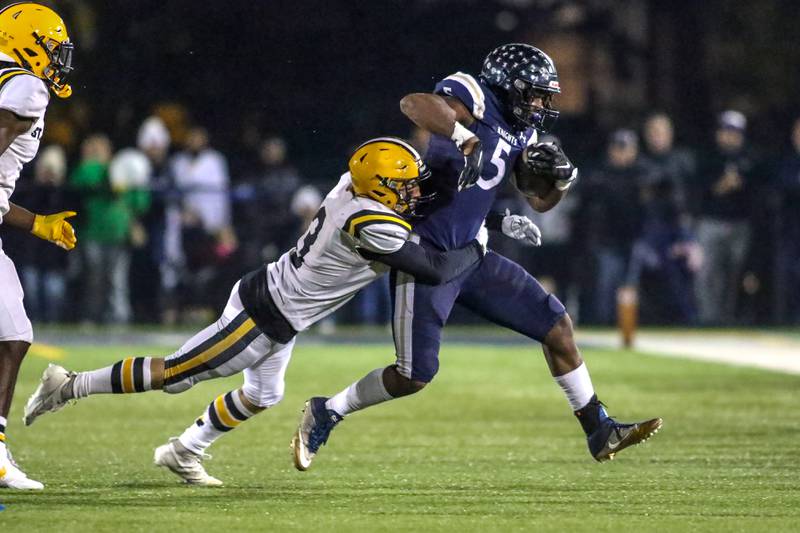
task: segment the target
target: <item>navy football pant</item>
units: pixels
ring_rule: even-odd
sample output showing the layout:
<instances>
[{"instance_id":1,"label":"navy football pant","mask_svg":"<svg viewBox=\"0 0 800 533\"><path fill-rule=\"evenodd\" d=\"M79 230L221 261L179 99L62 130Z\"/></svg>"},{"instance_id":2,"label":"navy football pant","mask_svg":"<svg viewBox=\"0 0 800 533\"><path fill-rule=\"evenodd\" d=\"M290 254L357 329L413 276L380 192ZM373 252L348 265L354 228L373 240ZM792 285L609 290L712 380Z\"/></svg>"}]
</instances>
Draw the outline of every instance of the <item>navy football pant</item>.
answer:
<instances>
[{"instance_id":1,"label":"navy football pant","mask_svg":"<svg viewBox=\"0 0 800 533\"><path fill-rule=\"evenodd\" d=\"M442 330L456 302L494 323L508 328L541 342L552 328L566 313L564 306L555 296L545 291L538 281L517 264L490 250L481 261L457 278L445 284L436 286L415 283L414 278L406 273L393 270L390 276L393 313L393 334L397 358L396 364L401 375L416 381L430 382L438 371L439 363L438 357Z\"/></svg>"}]
</instances>

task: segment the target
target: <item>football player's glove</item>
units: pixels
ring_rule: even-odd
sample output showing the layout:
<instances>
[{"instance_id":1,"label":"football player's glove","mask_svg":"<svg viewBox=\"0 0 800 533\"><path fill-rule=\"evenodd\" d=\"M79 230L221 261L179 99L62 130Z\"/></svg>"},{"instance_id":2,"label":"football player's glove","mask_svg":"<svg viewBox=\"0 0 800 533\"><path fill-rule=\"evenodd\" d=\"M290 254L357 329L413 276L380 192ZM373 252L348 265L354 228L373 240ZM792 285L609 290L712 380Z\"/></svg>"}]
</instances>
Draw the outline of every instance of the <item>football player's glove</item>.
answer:
<instances>
[{"instance_id":1,"label":"football player's glove","mask_svg":"<svg viewBox=\"0 0 800 533\"><path fill-rule=\"evenodd\" d=\"M42 239L53 243L66 250L70 250L74 248L76 243L76 238L74 230L70 223L64 219L76 216L76 212L70 211L67 211L49 215L35 215L33 226L31 230L32 234Z\"/></svg>"},{"instance_id":2,"label":"football player's glove","mask_svg":"<svg viewBox=\"0 0 800 533\"><path fill-rule=\"evenodd\" d=\"M553 143L538 143L528 147L526 155L527 164L533 173L551 178L556 188L562 191L567 190L577 178L578 174L578 169L571 162L560 147Z\"/></svg>"},{"instance_id":3,"label":"football player's glove","mask_svg":"<svg viewBox=\"0 0 800 533\"><path fill-rule=\"evenodd\" d=\"M480 177L483 164L483 153L481 140L477 140L473 145L472 151L467 155L464 156L464 167L459 175L458 186L458 190L461 191L475 185Z\"/></svg>"},{"instance_id":4,"label":"football player's glove","mask_svg":"<svg viewBox=\"0 0 800 533\"><path fill-rule=\"evenodd\" d=\"M524 215L512 215L507 208L504 213L491 213L487 216L485 224L487 228L497 231L501 231L505 235L513 239L521 241L524 244L532 246L541 246L541 232L537 225Z\"/></svg>"}]
</instances>

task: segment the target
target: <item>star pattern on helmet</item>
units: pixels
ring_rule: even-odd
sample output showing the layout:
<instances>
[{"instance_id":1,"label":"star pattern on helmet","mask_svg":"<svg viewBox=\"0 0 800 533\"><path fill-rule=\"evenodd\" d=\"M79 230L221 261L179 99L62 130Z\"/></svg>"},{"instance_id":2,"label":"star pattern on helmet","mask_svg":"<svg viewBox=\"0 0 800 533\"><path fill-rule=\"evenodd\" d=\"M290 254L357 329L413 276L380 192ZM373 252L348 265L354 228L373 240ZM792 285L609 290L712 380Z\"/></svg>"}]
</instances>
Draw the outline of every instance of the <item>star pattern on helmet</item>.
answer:
<instances>
[{"instance_id":1,"label":"star pattern on helmet","mask_svg":"<svg viewBox=\"0 0 800 533\"><path fill-rule=\"evenodd\" d=\"M546 130L545 120L554 120L558 113L550 108L532 113L528 104L523 101L531 88L549 93L560 93L558 76L552 59L545 53L532 45L521 43L509 43L496 48L486 57L479 77L481 81L491 88L507 108L507 113L514 116L520 122L527 126L533 125L542 131Z\"/></svg>"}]
</instances>

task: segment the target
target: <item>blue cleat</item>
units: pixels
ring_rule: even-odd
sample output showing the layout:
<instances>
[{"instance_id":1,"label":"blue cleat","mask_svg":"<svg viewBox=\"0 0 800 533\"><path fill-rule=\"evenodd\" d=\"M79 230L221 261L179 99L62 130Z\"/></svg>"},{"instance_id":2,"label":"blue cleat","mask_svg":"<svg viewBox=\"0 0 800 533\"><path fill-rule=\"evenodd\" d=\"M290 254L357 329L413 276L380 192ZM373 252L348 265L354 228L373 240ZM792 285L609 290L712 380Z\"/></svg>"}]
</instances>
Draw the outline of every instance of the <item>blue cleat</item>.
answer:
<instances>
[{"instance_id":1,"label":"blue cleat","mask_svg":"<svg viewBox=\"0 0 800 533\"><path fill-rule=\"evenodd\" d=\"M663 423L662 418L656 418L636 423L620 423L608 416L601 402L595 397L582 409L575 412L587 435L587 441L590 453L598 463L614 459L616 453L628 447L646 441L660 429Z\"/></svg>"},{"instance_id":2,"label":"blue cleat","mask_svg":"<svg viewBox=\"0 0 800 533\"><path fill-rule=\"evenodd\" d=\"M326 408L325 404L328 398L322 397L313 397L306 402L300 424L292 440L293 455L295 467L303 472L309 468L313 459L320 447L326 443L332 430L344 417L332 410Z\"/></svg>"}]
</instances>

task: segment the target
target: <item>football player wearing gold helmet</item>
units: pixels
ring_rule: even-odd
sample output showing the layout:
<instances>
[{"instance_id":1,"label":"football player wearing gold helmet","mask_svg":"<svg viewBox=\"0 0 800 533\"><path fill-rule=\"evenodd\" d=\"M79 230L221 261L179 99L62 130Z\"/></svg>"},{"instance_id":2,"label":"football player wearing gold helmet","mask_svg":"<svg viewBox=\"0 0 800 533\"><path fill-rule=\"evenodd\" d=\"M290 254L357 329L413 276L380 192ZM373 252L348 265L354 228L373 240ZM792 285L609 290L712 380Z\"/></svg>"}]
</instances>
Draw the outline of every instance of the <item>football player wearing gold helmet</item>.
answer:
<instances>
[{"instance_id":1,"label":"football player wearing gold helmet","mask_svg":"<svg viewBox=\"0 0 800 533\"><path fill-rule=\"evenodd\" d=\"M9 5L0 11L0 223L28 231L65 249L74 248L76 241L73 228L65 219L75 215L72 211L48 215L36 215L10 202L21 168L36 155L44 126L44 118L50 91L62 98L68 97L72 91L65 79L72 69L71 63L73 46L69 39L66 26L60 16L45 6L28 2ZM11 459L6 440L6 424L19 368L32 340L32 328L23 306L23 293L14 264L4 252L0 241L0 488L40 489L44 486L39 482L28 478Z\"/></svg>"},{"instance_id":2,"label":"football player wearing gold helmet","mask_svg":"<svg viewBox=\"0 0 800 533\"><path fill-rule=\"evenodd\" d=\"M40 415L60 409L70 400L101 393L133 393L159 389L172 394L182 392L201 381L243 372L244 385L215 399L180 436L155 449L155 464L167 468L190 484L212 486L222 482L207 474L201 463L205 449L221 436L254 415L278 403L283 397L285 372L291 356L295 336L348 302L357 291L388 271L390 267L433 285L447 282L473 267L484 255L483 245L474 239L464 247L447 252L424 250L413 241L411 217L424 200L419 185L430 176L418 152L399 138L380 137L360 145L349 161L349 168L323 202L311 224L294 247L277 260L246 275L235 284L220 319L191 338L180 349L166 357L131 357L95 371L75 373L53 364L45 371L40 385L25 407L25 423L30 424ZM404 379L398 372L393 379Z\"/></svg>"}]
</instances>

